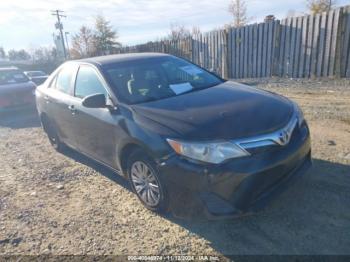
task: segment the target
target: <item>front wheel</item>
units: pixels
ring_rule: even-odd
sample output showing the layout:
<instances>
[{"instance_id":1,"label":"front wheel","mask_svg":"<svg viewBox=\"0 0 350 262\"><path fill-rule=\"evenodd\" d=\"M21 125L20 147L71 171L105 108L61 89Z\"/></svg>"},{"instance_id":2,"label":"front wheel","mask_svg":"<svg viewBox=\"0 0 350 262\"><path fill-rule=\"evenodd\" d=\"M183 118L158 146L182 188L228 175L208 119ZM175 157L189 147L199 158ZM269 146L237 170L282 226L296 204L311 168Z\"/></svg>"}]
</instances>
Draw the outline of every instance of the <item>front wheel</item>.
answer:
<instances>
[{"instance_id":1,"label":"front wheel","mask_svg":"<svg viewBox=\"0 0 350 262\"><path fill-rule=\"evenodd\" d=\"M168 199L165 186L162 184L161 179L154 163L146 154L141 151L135 151L130 157L128 161L128 173L129 181L133 190L136 194L144 206L149 209L156 212L165 212L168 207Z\"/></svg>"}]
</instances>

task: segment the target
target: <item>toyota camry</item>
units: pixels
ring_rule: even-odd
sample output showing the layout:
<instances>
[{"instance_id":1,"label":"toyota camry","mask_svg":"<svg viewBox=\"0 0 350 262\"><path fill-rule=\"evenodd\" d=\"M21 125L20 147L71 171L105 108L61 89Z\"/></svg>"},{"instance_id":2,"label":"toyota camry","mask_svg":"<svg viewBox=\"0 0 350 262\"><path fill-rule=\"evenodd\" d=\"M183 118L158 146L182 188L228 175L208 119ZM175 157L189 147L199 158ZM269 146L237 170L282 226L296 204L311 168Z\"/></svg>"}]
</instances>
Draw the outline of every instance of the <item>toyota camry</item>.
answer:
<instances>
[{"instance_id":1,"label":"toyota camry","mask_svg":"<svg viewBox=\"0 0 350 262\"><path fill-rule=\"evenodd\" d=\"M231 81L227 81L204 69L183 59L165 54L149 53L104 56L66 62L50 75L46 82L36 89L37 106L43 128L53 146L58 150L63 150L65 146L72 148L112 169L129 180L132 189L144 206L153 211L160 212L170 210L176 206L183 210L190 209L202 211L210 217L229 217L247 213L263 205L286 185L307 170L311 164L311 152L309 128L298 105L285 97Z\"/></svg>"}]
</instances>

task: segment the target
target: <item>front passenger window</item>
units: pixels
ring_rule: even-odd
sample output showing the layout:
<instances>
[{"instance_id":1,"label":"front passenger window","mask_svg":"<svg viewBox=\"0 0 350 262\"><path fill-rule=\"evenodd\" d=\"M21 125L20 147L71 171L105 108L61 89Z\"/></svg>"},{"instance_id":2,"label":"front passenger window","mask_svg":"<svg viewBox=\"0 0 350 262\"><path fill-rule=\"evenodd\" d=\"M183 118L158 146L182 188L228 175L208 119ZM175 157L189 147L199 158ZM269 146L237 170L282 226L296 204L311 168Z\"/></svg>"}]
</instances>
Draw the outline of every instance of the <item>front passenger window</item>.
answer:
<instances>
[{"instance_id":1,"label":"front passenger window","mask_svg":"<svg viewBox=\"0 0 350 262\"><path fill-rule=\"evenodd\" d=\"M107 97L107 93L105 88L98 77L94 69L89 66L81 66L79 69L78 74L76 79L75 90L75 96L81 98L94 94L103 94Z\"/></svg>"}]
</instances>

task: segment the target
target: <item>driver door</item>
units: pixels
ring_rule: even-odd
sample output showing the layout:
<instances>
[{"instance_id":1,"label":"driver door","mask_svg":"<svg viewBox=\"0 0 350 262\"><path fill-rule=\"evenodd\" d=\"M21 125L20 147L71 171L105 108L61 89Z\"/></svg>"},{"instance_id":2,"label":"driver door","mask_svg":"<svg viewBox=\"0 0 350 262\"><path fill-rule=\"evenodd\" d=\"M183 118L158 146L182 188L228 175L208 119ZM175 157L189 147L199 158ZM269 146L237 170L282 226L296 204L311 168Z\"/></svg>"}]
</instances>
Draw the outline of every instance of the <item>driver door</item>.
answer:
<instances>
[{"instance_id":1,"label":"driver door","mask_svg":"<svg viewBox=\"0 0 350 262\"><path fill-rule=\"evenodd\" d=\"M77 141L79 150L83 153L110 166L113 166L116 158L116 132L119 130L117 124L119 115L113 113L107 108L87 108L82 105L82 100L87 96L95 94L104 94L108 100L109 96L103 79L99 74L96 69L88 65L80 65L75 82L74 95L74 103L70 106L75 109L75 114L74 123L77 127L76 139Z\"/></svg>"}]
</instances>

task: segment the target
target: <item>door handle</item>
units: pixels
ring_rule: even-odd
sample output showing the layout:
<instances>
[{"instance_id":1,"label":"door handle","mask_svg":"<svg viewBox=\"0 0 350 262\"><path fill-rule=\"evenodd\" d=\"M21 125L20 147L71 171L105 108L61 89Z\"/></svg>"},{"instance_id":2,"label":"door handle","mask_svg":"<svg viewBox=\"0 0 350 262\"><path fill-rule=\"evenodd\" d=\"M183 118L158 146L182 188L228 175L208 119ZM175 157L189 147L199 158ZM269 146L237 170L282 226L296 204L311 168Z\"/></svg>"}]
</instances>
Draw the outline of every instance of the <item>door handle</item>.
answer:
<instances>
[{"instance_id":1,"label":"door handle","mask_svg":"<svg viewBox=\"0 0 350 262\"><path fill-rule=\"evenodd\" d=\"M50 103L50 99L49 98L46 94L44 97L44 100L47 102L45 103Z\"/></svg>"},{"instance_id":2,"label":"door handle","mask_svg":"<svg viewBox=\"0 0 350 262\"><path fill-rule=\"evenodd\" d=\"M71 105L67 107L69 108L68 109L71 111L72 115L75 115L77 111L75 107L73 106L75 105Z\"/></svg>"}]
</instances>

